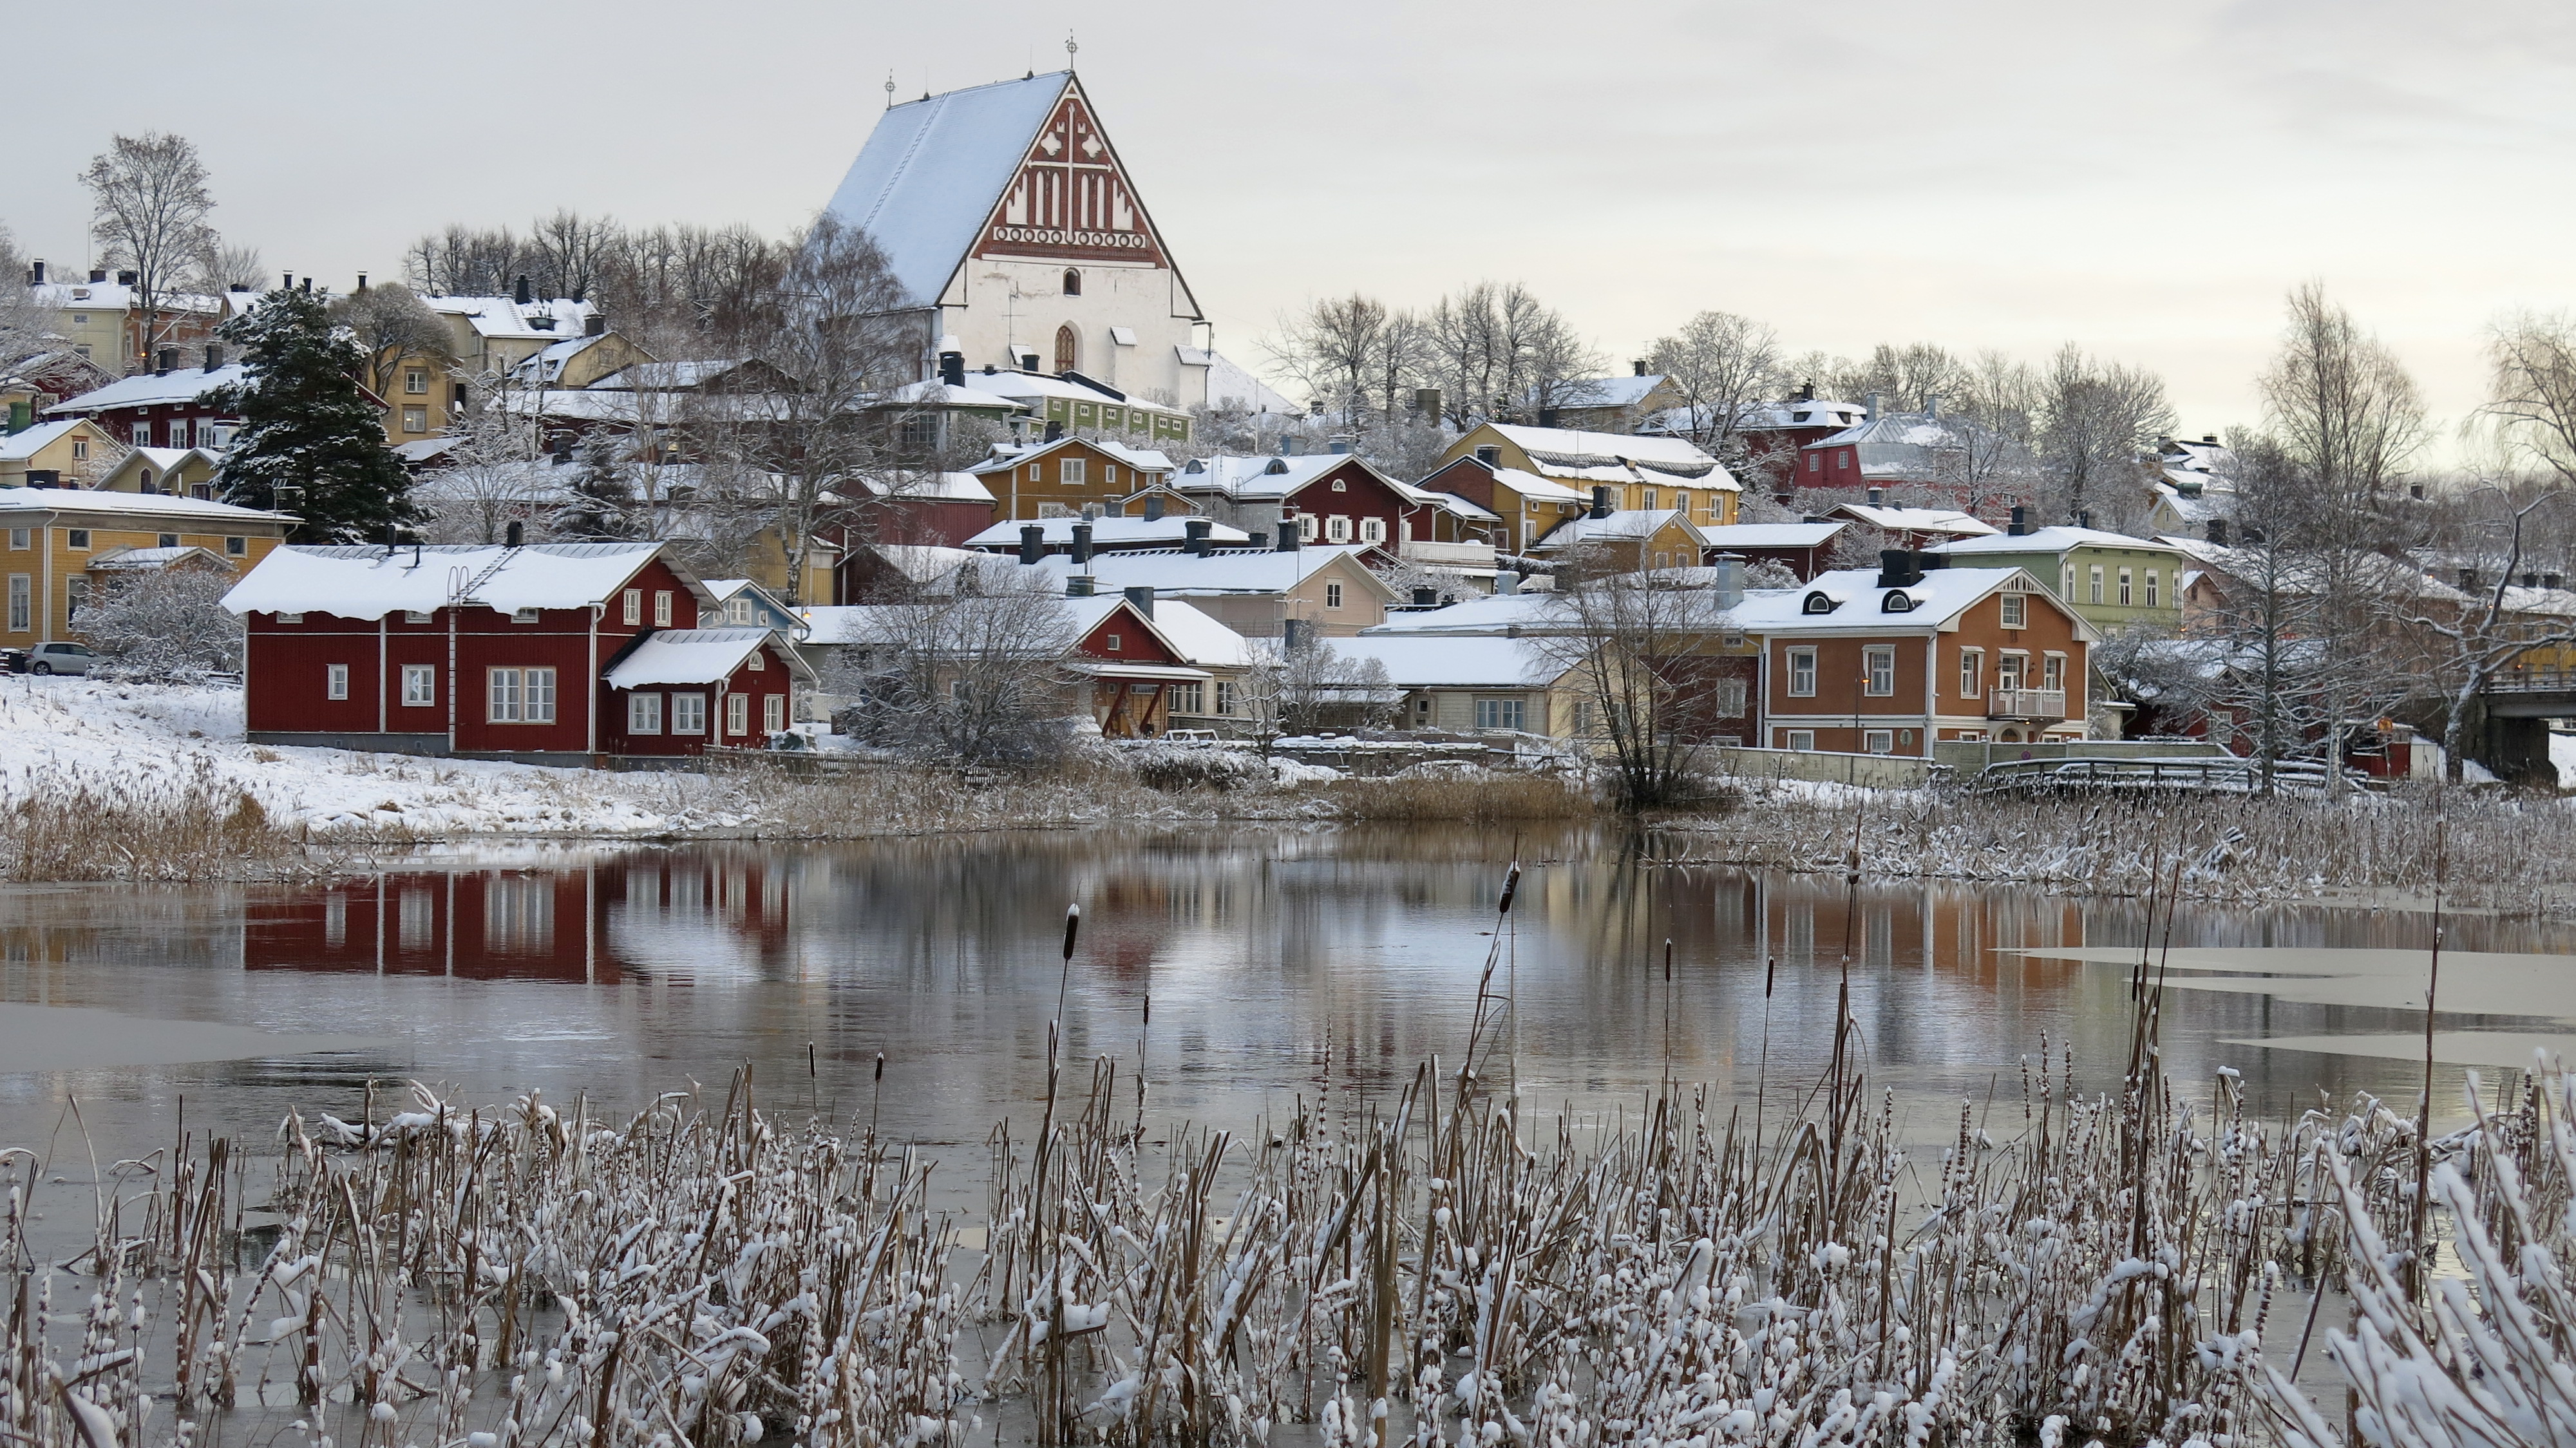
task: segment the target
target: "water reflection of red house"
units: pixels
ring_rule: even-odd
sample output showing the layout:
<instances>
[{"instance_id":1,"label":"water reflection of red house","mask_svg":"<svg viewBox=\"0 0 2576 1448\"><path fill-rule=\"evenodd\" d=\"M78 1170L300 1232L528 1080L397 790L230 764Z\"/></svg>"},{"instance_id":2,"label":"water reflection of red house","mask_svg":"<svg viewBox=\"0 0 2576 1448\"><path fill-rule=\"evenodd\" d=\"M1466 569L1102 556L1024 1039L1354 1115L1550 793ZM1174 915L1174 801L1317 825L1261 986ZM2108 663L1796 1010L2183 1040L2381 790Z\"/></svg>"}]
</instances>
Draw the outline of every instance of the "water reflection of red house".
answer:
<instances>
[{"instance_id":1,"label":"water reflection of red house","mask_svg":"<svg viewBox=\"0 0 2576 1448\"><path fill-rule=\"evenodd\" d=\"M767 959L785 944L784 880L756 857L651 855L569 870L413 871L344 881L316 891L256 897L246 906L244 960L248 968L583 982L619 978L631 968L670 964L623 960L612 947L611 912L688 924L713 923Z\"/></svg>"}]
</instances>

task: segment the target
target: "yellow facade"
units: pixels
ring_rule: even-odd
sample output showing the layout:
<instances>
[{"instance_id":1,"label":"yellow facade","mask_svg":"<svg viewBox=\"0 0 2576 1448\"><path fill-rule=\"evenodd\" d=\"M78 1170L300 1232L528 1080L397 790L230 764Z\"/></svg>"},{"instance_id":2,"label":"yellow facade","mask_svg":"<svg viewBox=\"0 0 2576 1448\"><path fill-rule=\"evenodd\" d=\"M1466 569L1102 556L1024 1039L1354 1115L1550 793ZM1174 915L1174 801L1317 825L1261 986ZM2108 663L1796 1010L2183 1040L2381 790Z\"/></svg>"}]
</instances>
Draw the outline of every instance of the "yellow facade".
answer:
<instances>
[{"instance_id":1,"label":"yellow facade","mask_svg":"<svg viewBox=\"0 0 2576 1448\"><path fill-rule=\"evenodd\" d=\"M132 511L92 512L73 506L44 506L30 499L0 497L0 645L23 647L33 643L79 638L72 616L90 588L90 564L114 550L182 546L201 547L244 573L283 541L285 522L251 515L238 520ZM41 499L55 490L21 490Z\"/></svg>"},{"instance_id":2,"label":"yellow facade","mask_svg":"<svg viewBox=\"0 0 2576 1448\"><path fill-rule=\"evenodd\" d=\"M128 449L91 420L79 418L74 425L60 430L33 448L26 448L23 442L45 426L11 439L0 439L0 487L24 486L30 471L52 471L60 482L89 484L107 475L125 456Z\"/></svg>"},{"instance_id":3,"label":"yellow facade","mask_svg":"<svg viewBox=\"0 0 2576 1448\"><path fill-rule=\"evenodd\" d=\"M1685 512L1693 524L1701 526L1730 526L1737 522L1740 493L1722 468L1711 469L1710 480L1725 480L1728 486L1712 486L1706 481L1675 477L1632 466L1618 471L1636 476L1613 479L1604 468L1568 468L1534 457L1504 431L1484 423L1459 438L1444 454L1444 462L1475 456L1479 447L1495 447L1498 466L1530 473L1582 494L1588 505L1596 487L1609 486L1613 510L1672 509Z\"/></svg>"}]
</instances>

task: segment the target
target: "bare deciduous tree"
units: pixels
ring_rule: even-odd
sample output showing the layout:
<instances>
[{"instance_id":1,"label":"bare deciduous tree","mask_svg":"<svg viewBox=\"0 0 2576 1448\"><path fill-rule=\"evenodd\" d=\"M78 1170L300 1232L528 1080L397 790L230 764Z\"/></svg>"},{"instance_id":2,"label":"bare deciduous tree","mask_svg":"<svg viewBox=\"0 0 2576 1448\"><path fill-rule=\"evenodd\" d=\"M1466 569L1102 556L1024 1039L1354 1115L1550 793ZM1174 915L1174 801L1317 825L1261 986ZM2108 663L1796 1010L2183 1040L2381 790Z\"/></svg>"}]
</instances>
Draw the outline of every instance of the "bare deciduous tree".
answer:
<instances>
[{"instance_id":1,"label":"bare deciduous tree","mask_svg":"<svg viewBox=\"0 0 2576 1448\"><path fill-rule=\"evenodd\" d=\"M423 477L412 495L426 513L418 531L429 542L499 544L510 522L536 523L555 494L541 462L537 425L511 409L499 379L487 376L467 379L466 407L452 415L447 433L458 441L440 460L443 465Z\"/></svg>"},{"instance_id":2,"label":"bare deciduous tree","mask_svg":"<svg viewBox=\"0 0 2576 1448\"><path fill-rule=\"evenodd\" d=\"M2427 607L2427 597L2408 598L2405 621L2448 645L2434 669L2447 694L2443 716L2446 767L2457 779L2467 729L2483 712L2481 695L2533 649L2554 652L2576 642L2576 615L2540 608L2536 590L2518 587L2537 519L2545 521L2576 498L2560 488L2517 496L2505 488L2486 483L2453 500L2453 537L2445 540L2448 555L2480 559L2461 586L2468 599L2459 606Z\"/></svg>"},{"instance_id":3,"label":"bare deciduous tree","mask_svg":"<svg viewBox=\"0 0 2576 1448\"><path fill-rule=\"evenodd\" d=\"M1603 358L1582 341L1569 322L1518 283L1480 282L1438 302L1424 319L1426 369L1441 388L1451 422L1463 429L1489 419L1510 419L1579 401L1580 384L1602 369Z\"/></svg>"},{"instance_id":4,"label":"bare deciduous tree","mask_svg":"<svg viewBox=\"0 0 2576 1448\"><path fill-rule=\"evenodd\" d=\"M2323 501L2358 518L2383 514L2391 491L2429 434L2418 386L2392 352L2360 328L2346 309L2328 299L2321 284L2310 282L2291 293L2283 350L2260 380L2268 428L2292 465L2306 474Z\"/></svg>"},{"instance_id":5,"label":"bare deciduous tree","mask_svg":"<svg viewBox=\"0 0 2576 1448\"><path fill-rule=\"evenodd\" d=\"M1069 606L1046 590L1021 587L875 607L865 615L866 638L851 641L832 667L831 690L852 700L834 721L841 731L919 759L994 767L1028 767L1056 758L1071 737L1065 717L1082 706L1083 681L1065 671L1064 657L1074 643L1075 627Z\"/></svg>"},{"instance_id":6,"label":"bare deciduous tree","mask_svg":"<svg viewBox=\"0 0 2576 1448\"><path fill-rule=\"evenodd\" d=\"M207 219L214 205L206 171L192 143L172 133L147 132L139 136L114 135L109 149L95 157L80 176L93 198L92 234L108 265L137 273L136 294L142 316L142 358L147 363L164 338L160 315L171 288L217 246Z\"/></svg>"},{"instance_id":7,"label":"bare deciduous tree","mask_svg":"<svg viewBox=\"0 0 2576 1448\"><path fill-rule=\"evenodd\" d=\"M411 290L398 284L383 284L357 291L335 301L331 309L333 320L350 331L366 354L364 382L380 399L392 402L406 358L416 361L444 379L451 341L446 326Z\"/></svg>"},{"instance_id":8,"label":"bare deciduous tree","mask_svg":"<svg viewBox=\"0 0 2576 1448\"><path fill-rule=\"evenodd\" d=\"M2576 320L2565 314L2521 313L2497 325L2490 342L2491 396L2481 415L2511 458L2547 471L2563 486L2576 486Z\"/></svg>"},{"instance_id":9,"label":"bare deciduous tree","mask_svg":"<svg viewBox=\"0 0 2576 1448\"><path fill-rule=\"evenodd\" d=\"M1735 440L1748 410L1768 393L1780 363L1778 337L1770 326L1732 313L1705 311L1688 320L1677 332L1653 342L1647 359L1650 370L1663 374L1683 399L1687 435L1702 448L1733 464L1743 452Z\"/></svg>"},{"instance_id":10,"label":"bare deciduous tree","mask_svg":"<svg viewBox=\"0 0 2576 1448\"><path fill-rule=\"evenodd\" d=\"M37 289L11 281L0 289L0 364L14 363L60 344L55 330L59 320ZM0 223L0 278L21 279L30 273L30 265L9 228Z\"/></svg>"},{"instance_id":11,"label":"bare deciduous tree","mask_svg":"<svg viewBox=\"0 0 2576 1448\"><path fill-rule=\"evenodd\" d=\"M2037 375L2032 437L2049 495L2043 502L2044 513L2071 523L2091 514L2096 522L2115 528L2130 524L2143 503L2146 489L2138 460L2156 437L2171 430L2174 419L2161 379L2149 371L2094 359L2068 342Z\"/></svg>"},{"instance_id":12,"label":"bare deciduous tree","mask_svg":"<svg viewBox=\"0 0 2576 1448\"><path fill-rule=\"evenodd\" d=\"M202 567L181 566L138 571L118 577L89 600L80 613L81 632L113 672L127 677L161 682L187 682L242 668L242 622L222 607L221 600L239 579L228 570L210 563Z\"/></svg>"},{"instance_id":13,"label":"bare deciduous tree","mask_svg":"<svg viewBox=\"0 0 2576 1448\"><path fill-rule=\"evenodd\" d=\"M1657 586L1647 575L1604 567L1580 568L1580 580L1564 591L1557 625L1536 636L1539 649L1576 673L1591 703L1590 735L1608 750L1613 803L1631 813L1691 803L1707 792L1700 772L1711 722L1743 713L1742 684L1707 647L1726 621L1714 590Z\"/></svg>"}]
</instances>

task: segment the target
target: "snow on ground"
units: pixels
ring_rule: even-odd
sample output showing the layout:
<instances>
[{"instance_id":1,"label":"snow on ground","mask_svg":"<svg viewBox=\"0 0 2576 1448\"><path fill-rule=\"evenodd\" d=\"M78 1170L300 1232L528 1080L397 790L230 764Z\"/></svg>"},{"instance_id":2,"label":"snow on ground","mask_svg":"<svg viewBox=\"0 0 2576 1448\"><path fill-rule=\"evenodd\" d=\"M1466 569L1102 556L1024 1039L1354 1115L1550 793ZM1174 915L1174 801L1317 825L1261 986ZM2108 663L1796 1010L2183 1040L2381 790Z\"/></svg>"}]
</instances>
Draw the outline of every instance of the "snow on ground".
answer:
<instances>
[{"instance_id":1,"label":"snow on ground","mask_svg":"<svg viewBox=\"0 0 2576 1448\"><path fill-rule=\"evenodd\" d=\"M610 772L320 749L253 746L243 739L243 696L239 689L123 684L68 677L0 677L0 798L19 798L65 771L96 781L120 776L179 783L201 768L223 785L251 792L274 819L308 823L320 834L400 833L431 837L488 832L597 835L651 835L737 824L743 812L728 793L697 772Z\"/></svg>"}]
</instances>

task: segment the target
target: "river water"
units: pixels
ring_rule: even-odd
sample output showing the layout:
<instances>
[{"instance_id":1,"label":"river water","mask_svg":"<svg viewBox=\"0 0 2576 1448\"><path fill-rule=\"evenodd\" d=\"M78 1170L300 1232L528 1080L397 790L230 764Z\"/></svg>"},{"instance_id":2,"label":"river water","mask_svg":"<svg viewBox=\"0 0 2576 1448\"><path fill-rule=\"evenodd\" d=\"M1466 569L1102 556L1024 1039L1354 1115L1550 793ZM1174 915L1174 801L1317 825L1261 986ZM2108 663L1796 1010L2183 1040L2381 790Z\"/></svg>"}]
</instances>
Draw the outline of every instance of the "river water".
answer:
<instances>
[{"instance_id":1,"label":"river water","mask_svg":"<svg viewBox=\"0 0 2576 1448\"><path fill-rule=\"evenodd\" d=\"M1923 1133L1954 1124L1960 1103L2017 1113L2019 1064L2047 1043L2072 1045L2084 1083L2107 1086L2127 1059L2131 968L2142 940L2167 941L2141 901L2087 901L2005 887L1844 882L1679 863L1674 847L1589 827L1522 833L1414 828L1039 832L850 844L574 848L420 860L323 886L190 888L28 887L0 891L0 1143L46 1150L64 1168L144 1153L185 1126L266 1141L289 1108L353 1117L416 1078L457 1102L498 1102L530 1088L623 1110L664 1092L723 1086L745 1064L764 1103L875 1120L890 1135L972 1154L998 1117L1030 1115L1044 1092L1048 1022L1062 1016L1069 1062L1113 1054L1145 1077L1158 1116L1239 1127L1307 1100L1342 1108L1395 1090L1432 1056L1454 1063L1469 1034L1490 953L1504 1071L1537 1106L1617 1107L1668 1076L1738 1097L1805 1086L1823 1068L1846 964L1862 1056ZM2185 907L2172 913L2164 1060L2193 1091L2229 1067L2267 1113L2365 1089L2411 1104L2420 1078L2421 977L2431 920L2410 910ZM2472 917L2451 921L2442 1054L2454 1062L2510 1063L2569 1041L2576 991L2576 928ZM1498 923L1495 898L1514 858L1525 871L1512 914ZM1060 951L1068 902L1085 912L1071 965ZM2442 1069L2441 1104L2456 1101L2461 1066Z\"/></svg>"}]
</instances>

